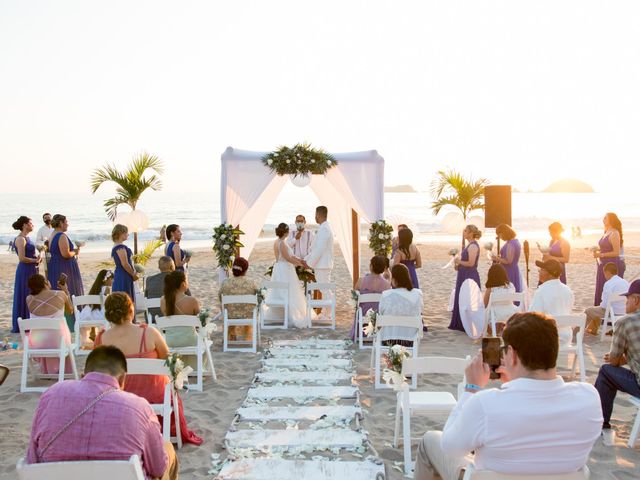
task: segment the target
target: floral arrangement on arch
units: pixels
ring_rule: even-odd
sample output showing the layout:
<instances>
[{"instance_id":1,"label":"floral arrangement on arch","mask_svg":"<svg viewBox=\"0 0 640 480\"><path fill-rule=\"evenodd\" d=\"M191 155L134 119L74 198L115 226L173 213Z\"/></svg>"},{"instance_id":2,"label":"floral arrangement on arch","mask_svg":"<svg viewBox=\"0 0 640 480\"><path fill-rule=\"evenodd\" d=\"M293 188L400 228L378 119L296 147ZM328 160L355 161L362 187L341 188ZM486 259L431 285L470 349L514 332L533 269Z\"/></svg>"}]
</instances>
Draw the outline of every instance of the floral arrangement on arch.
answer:
<instances>
[{"instance_id":1,"label":"floral arrangement on arch","mask_svg":"<svg viewBox=\"0 0 640 480\"><path fill-rule=\"evenodd\" d=\"M226 269L232 268L233 258L235 255L236 249L244 246L239 240L240 235L244 234L244 232L230 224L223 223L217 227L214 227L214 233L212 237L214 241L213 249L216 254L219 267Z\"/></svg>"},{"instance_id":2,"label":"floral arrangement on arch","mask_svg":"<svg viewBox=\"0 0 640 480\"><path fill-rule=\"evenodd\" d=\"M369 231L369 246L375 255L387 257L391 254L392 248L392 237L393 227L384 220L379 220L371 224Z\"/></svg>"},{"instance_id":3,"label":"floral arrangement on arch","mask_svg":"<svg viewBox=\"0 0 640 480\"><path fill-rule=\"evenodd\" d=\"M311 174L325 174L329 168L336 166L337 162L333 156L321 149L312 148L310 144L306 143L297 144L293 147L282 146L272 152L265 154L262 158L263 164L278 175L307 176Z\"/></svg>"}]
</instances>

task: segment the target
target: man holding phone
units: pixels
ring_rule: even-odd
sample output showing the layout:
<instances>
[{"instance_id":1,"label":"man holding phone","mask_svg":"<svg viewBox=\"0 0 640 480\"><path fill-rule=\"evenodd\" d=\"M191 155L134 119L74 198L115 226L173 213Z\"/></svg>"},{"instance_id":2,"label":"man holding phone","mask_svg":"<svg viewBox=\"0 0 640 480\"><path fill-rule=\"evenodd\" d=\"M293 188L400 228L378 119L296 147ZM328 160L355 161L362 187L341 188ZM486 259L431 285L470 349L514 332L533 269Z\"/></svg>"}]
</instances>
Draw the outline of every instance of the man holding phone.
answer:
<instances>
[{"instance_id":1,"label":"man holding phone","mask_svg":"<svg viewBox=\"0 0 640 480\"><path fill-rule=\"evenodd\" d=\"M485 469L504 474L537 475L560 474L578 471L585 465L595 440L599 437L602 421L602 411L597 391L589 384L578 382L565 383L556 373L556 363L559 345L557 327L552 319L538 312L516 313L509 320L503 332L500 365L496 370L504 384L499 388L485 389L490 379L491 368L479 353L466 369L467 386L450 415L442 432L428 431L419 445L414 478L420 480L433 478L434 468L444 480L457 480L462 469L471 462L479 470ZM484 350L493 348L488 342Z\"/></svg>"}]
</instances>

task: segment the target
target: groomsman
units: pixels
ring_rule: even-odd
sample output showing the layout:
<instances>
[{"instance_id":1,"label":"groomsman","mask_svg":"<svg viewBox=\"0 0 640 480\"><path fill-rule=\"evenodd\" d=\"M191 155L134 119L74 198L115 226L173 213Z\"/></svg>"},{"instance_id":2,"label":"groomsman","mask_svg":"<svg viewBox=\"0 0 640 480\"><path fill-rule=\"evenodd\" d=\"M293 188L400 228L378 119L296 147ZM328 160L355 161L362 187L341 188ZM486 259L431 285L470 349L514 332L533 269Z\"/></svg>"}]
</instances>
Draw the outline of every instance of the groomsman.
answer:
<instances>
[{"instance_id":1,"label":"groomsman","mask_svg":"<svg viewBox=\"0 0 640 480\"><path fill-rule=\"evenodd\" d=\"M51 225L51 221L52 217L50 213L44 213L42 217L44 224L38 231L36 235L36 247L41 253L41 255L44 255L45 261L40 265L44 268L45 274L47 269L50 256L48 247L49 239L54 230Z\"/></svg>"},{"instance_id":2,"label":"groomsman","mask_svg":"<svg viewBox=\"0 0 640 480\"><path fill-rule=\"evenodd\" d=\"M291 231L287 240L287 244L292 248L295 256L299 258L303 259L310 253L313 240L313 234L308 230L306 230L306 218L302 215L297 215L295 219L295 230Z\"/></svg>"}]
</instances>

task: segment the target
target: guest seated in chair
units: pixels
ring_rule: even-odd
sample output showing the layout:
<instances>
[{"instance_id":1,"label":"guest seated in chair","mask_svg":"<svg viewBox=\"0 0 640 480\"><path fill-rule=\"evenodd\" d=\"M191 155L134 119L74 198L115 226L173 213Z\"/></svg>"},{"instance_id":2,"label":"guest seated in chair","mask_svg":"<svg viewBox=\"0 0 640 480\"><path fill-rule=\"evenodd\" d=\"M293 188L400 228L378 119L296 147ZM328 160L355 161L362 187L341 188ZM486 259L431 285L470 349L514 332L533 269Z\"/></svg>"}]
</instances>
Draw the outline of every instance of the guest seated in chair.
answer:
<instances>
[{"instance_id":1,"label":"guest seated in chair","mask_svg":"<svg viewBox=\"0 0 640 480\"><path fill-rule=\"evenodd\" d=\"M221 301L222 295L255 295L258 288L257 283L252 279L245 277L249 267L249 263L244 257L236 257L233 263L232 270L233 276L224 280L220 288L219 297ZM253 305L235 305L231 304L226 306L228 313L228 318L242 319L252 317ZM252 328L249 326L233 326L229 328L229 338L231 341L244 340L251 343L252 335Z\"/></svg>"},{"instance_id":2,"label":"guest seated in chair","mask_svg":"<svg viewBox=\"0 0 640 480\"><path fill-rule=\"evenodd\" d=\"M384 291L380 300L378 312L383 315L412 316L421 316L423 307L423 298L422 291L418 288L414 288L412 282L408 268L403 264L394 264L391 270L392 276L391 284L393 289ZM401 344L407 346L405 341L388 340L386 343L391 344ZM402 332L405 327L392 327L398 329L398 332ZM423 330L427 332L427 326L423 324Z\"/></svg>"},{"instance_id":3,"label":"guest seated in chair","mask_svg":"<svg viewBox=\"0 0 640 480\"><path fill-rule=\"evenodd\" d=\"M515 293L515 287L509 281L506 269L501 264L492 264L488 271L486 284L485 285L486 289L484 293L484 303L485 309L489 304L491 293L496 292ZM496 317L496 335L500 334L507 319L517 312L517 307L512 303L510 304L500 304L493 306Z\"/></svg>"},{"instance_id":4,"label":"guest seated in chair","mask_svg":"<svg viewBox=\"0 0 640 480\"><path fill-rule=\"evenodd\" d=\"M27 456L27 463L104 460L128 460L131 455L139 455L146 478L169 480L178 479L178 462L172 445L163 441L158 419L146 399L123 391L127 369L126 358L122 351L112 345L95 348L87 357L83 379L61 382L52 386L42 394L34 416Z\"/></svg>"},{"instance_id":5,"label":"guest seated in chair","mask_svg":"<svg viewBox=\"0 0 640 480\"><path fill-rule=\"evenodd\" d=\"M597 335L605 313L609 297L612 295L619 295L627 292L629 288L629 282L621 278L618 274L618 267L616 263L611 262L604 265L603 270L605 281L602 292L601 301L599 306L588 307L585 311L587 318L587 323L586 332ZM625 314L625 301L620 302L614 302L612 306L614 315L619 316Z\"/></svg>"},{"instance_id":6,"label":"guest seated in chair","mask_svg":"<svg viewBox=\"0 0 640 480\"><path fill-rule=\"evenodd\" d=\"M457 480L462 469L471 462L477 470L488 470L507 475L545 475L575 472L584 467L601 427L602 413L597 393L591 385L579 382L566 383L556 373L556 362L559 346L558 333L554 320L540 313L516 313L508 321L502 335L503 342L501 365L497 370L503 383L502 387L486 389L490 375L490 367L483 362L480 352L466 368L466 388L448 419L442 432L428 431L419 445L414 478L419 480L432 479L435 469L444 480Z\"/></svg>"},{"instance_id":7,"label":"guest seated in chair","mask_svg":"<svg viewBox=\"0 0 640 480\"><path fill-rule=\"evenodd\" d=\"M391 289L391 283L382 277L386 267L386 261L388 261L385 256L373 256L370 262L370 272L363 277L359 278L354 289L363 294L381 293L387 290ZM369 309L378 312L378 302L360 303L360 307L364 316ZM355 317L350 336L351 340L357 339L357 317Z\"/></svg>"}]
</instances>

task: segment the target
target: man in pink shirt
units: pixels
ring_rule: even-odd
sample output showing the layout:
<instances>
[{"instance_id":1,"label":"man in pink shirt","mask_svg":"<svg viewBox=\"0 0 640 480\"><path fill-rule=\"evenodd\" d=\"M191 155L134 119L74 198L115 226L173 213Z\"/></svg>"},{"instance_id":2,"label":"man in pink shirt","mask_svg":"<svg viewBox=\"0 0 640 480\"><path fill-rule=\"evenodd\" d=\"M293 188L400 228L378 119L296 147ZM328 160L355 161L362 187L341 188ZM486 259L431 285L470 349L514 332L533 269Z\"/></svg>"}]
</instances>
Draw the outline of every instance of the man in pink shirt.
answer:
<instances>
[{"instance_id":1,"label":"man in pink shirt","mask_svg":"<svg viewBox=\"0 0 640 480\"><path fill-rule=\"evenodd\" d=\"M127 368L125 355L117 348L112 346L99 346L86 359L85 374L82 380L59 382L48 389L42 396L34 416L27 458L27 463L97 460L128 460L134 453L141 458L143 469L147 479L173 480L178 478L178 465L173 445L163 442L159 421L146 399L122 390L125 380Z\"/></svg>"}]
</instances>

